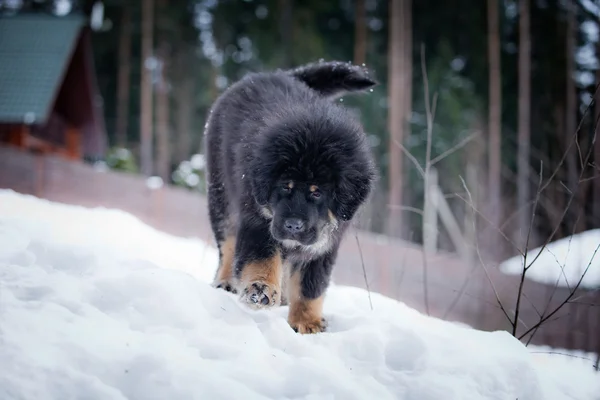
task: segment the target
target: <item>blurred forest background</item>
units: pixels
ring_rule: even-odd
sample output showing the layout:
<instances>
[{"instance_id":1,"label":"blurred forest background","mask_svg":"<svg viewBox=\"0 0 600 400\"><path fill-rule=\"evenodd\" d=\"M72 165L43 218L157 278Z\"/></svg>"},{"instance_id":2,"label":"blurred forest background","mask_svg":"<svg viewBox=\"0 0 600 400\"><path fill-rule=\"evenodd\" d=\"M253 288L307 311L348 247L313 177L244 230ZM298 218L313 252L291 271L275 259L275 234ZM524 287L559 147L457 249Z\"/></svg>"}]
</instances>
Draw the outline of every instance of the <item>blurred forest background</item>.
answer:
<instances>
[{"instance_id":1,"label":"blurred forest background","mask_svg":"<svg viewBox=\"0 0 600 400\"><path fill-rule=\"evenodd\" d=\"M50 9L59 16L103 7L103 23L93 34L95 64L111 148L105 162L113 169L162 177L163 181L204 192L202 135L206 116L213 101L227 86L248 72L285 68L320 60L340 60L366 65L379 83L371 92L344 97L338 101L360 114L378 161L381 175L376 193L359 220L360 227L422 243L429 233L424 222L430 212L429 186L434 178L453 219L439 232L438 247L449 250L457 248L455 234L481 238L488 255L515 254L514 245L523 245L535 210L529 247L545 242L553 233L555 239L600 226L600 141L594 141L600 107L592 101L600 75L598 66L600 2L589 0L419 0L249 0L13 1L0 1L1 12L18 12L27 8Z\"/></svg>"}]
</instances>

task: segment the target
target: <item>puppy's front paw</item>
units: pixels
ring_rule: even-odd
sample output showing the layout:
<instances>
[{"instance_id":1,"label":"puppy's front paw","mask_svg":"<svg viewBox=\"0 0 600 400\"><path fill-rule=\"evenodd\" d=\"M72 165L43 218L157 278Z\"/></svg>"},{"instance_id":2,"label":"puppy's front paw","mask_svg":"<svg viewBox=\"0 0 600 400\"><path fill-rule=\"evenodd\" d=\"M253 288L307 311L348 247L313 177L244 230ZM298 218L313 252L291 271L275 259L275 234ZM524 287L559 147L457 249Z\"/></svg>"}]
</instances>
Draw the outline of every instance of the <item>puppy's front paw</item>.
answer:
<instances>
[{"instance_id":1,"label":"puppy's front paw","mask_svg":"<svg viewBox=\"0 0 600 400\"><path fill-rule=\"evenodd\" d=\"M224 290L230 292L234 294L237 294L237 290L232 282L231 282L224 280L218 280L220 281L216 281L213 283L213 287Z\"/></svg>"},{"instance_id":2,"label":"puppy's front paw","mask_svg":"<svg viewBox=\"0 0 600 400\"><path fill-rule=\"evenodd\" d=\"M311 334L325 332L327 328L327 321L323 318L318 320L308 321L289 321L290 325L295 332L302 334Z\"/></svg>"},{"instance_id":3,"label":"puppy's front paw","mask_svg":"<svg viewBox=\"0 0 600 400\"><path fill-rule=\"evenodd\" d=\"M260 281L256 281L248 284L241 294L240 299L251 307L256 309L267 308L280 305L281 301L281 289L277 286Z\"/></svg>"}]
</instances>

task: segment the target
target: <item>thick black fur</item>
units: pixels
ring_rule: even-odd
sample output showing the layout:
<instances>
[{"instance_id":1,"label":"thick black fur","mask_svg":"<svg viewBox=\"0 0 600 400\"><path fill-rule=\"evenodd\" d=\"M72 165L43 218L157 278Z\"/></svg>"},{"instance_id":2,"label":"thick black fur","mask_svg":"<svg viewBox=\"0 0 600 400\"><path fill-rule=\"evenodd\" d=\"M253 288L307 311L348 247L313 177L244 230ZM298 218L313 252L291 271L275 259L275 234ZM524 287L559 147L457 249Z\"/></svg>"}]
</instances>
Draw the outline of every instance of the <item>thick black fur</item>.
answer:
<instances>
[{"instance_id":1,"label":"thick black fur","mask_svg":"<svg viewBox=\"0 0 600 400\"><path fill-rule=\"evenodd\" d=\"M236 236L234 271L236 279L248 263L270 258L279 250L287 266L302 274L301 291L304 298L313 299L323 295L328 285L340 241L352 218L371 193L376 170L369 144L360 123L349 111L331 101L333 97L348 92L364 90L376 84L365 69L339 62L321 62L292 70L249 74L226 90L212 106L205 132L205 145L208 168L208 195L210 220L219 249L228 236ZM214 282L221 287L236 287L236 282Z\"/></svg>"}]
</instances>

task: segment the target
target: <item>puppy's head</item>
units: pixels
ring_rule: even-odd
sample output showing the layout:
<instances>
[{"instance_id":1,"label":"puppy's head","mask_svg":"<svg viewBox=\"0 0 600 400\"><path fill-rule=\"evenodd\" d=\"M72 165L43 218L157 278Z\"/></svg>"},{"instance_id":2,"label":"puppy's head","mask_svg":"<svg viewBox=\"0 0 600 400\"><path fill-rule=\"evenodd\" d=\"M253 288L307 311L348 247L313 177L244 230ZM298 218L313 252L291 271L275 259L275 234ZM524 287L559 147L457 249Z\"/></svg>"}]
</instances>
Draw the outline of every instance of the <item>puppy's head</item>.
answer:
<instances>
[{"instance_id":1,"label":"puppy's head","mask_svg":"<svg viewBox=\"0 0 600 400\"><path fill-rule=\"evenodd\" d=\"M286 114L282 114L262 132L254 148L254 155L251 165L253 195L266 216L271 219L271 231L274 238L289 247L301 246L324 250L330 247L332 235L340 222L351 220L359 207L370 194L375 176L375 167L367 141L360 125L351 115L338 107L333 106L299 110Z\"/></svg>"},{"instance_id":2,"label":"puppy's head","mask_svg":"<svg viewBox=\"0 0 600 400\"><path fill-rule=\"evenodd\" d=\"M337 228L337 220L330 210L328 198L332 195L326 186L321 187L305 179L294 179L290 176L282 175L272 185L267 205L262 210L271 220L271 232L274 238L289 247L295 247L299 245L306 247L327 247L331 232Z\"/></svg>"}]
</instances>

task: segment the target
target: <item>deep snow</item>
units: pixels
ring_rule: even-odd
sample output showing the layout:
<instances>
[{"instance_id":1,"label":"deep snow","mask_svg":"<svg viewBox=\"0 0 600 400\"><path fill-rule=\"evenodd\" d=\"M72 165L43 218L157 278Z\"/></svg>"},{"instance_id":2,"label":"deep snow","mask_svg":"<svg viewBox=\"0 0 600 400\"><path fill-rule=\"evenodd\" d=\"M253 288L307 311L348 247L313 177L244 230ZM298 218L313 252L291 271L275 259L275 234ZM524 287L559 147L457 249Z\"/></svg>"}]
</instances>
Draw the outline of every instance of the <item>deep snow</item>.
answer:
<instances>
[{"instance_id":1,"label":"deep snow","mask_svg":"<svg viewBox=\"0 0 600 400\"><path fill-rule=\"evenodd\" d=\"M422 315L403 304L373 293L373 312L364 289L332 286L325 301L325 314L330 322L329 333L302 336L293 332L286 322L287 307L269 311L249 311L233 295L209 286L216 264L216 251L198 240L178 238L156 231L124 212L61 205L0 189L0 399L285 399L410 399L418 400L483 399L600 399L600 376L588 365L554 357L547 363L505 332L486 333Z\"/></svg>"}]
</instances>

